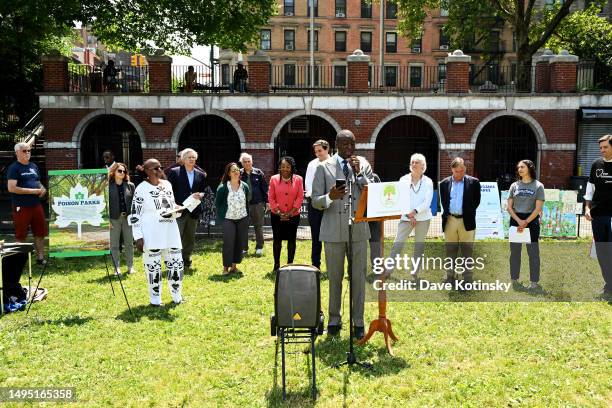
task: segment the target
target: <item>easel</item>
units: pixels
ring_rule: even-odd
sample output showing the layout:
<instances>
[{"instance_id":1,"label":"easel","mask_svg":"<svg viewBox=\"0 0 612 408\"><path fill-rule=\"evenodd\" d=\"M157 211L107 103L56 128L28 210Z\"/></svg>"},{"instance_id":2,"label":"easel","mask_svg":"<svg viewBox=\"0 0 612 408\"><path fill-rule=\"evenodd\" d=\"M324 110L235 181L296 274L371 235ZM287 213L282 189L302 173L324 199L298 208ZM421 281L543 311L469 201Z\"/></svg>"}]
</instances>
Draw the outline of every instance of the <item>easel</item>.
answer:
<instances>
[{"instance_id":1,"label":"easel","mask_svg":"<svg viewBox=\"0 0 612 408\"><path fill-rule=\"evenodd\" d=\"M363 346L373 335L377 331L381 332L384 336L385 343L388 353L392 356L394 355L390 340L397 341L398 339L393 332L391 321L386 316L386 304L387 306L386 290L383 289L378 292L378 306L379 314L378 319L372 321L369 326L368 333L356 343ZM380 256L384 257L384 220L400 219L400 216L374 217L368 218L366 212L367 208L368 186L363 187L355 215L355 222L367 222L382 221L383 225L380 231ZM384 283L385 277L383 273L380 280Z\"/></svg>"}]
</instances>

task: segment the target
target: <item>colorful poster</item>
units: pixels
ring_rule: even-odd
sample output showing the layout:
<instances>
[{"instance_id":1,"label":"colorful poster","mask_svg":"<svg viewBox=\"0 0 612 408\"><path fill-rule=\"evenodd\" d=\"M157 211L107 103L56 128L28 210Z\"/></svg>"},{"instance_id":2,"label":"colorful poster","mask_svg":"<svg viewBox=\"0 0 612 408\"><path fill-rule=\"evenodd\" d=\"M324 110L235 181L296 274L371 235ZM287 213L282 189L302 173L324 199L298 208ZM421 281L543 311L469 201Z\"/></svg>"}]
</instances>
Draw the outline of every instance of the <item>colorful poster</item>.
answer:
<instances>
[{"instance_id":1,"label":"colorful poster","mask_svg":"<svg viewBox=\"0 0 612 408\"><path fill-rule=\"evenodd\" d=\"M381 183L373 183L368 185L367 210L368 217L377 217L392 216L406 214L410 212L410 182L383 182Z\"/></svg>"},{"instance_id":2,"label":"colorful poster","mask_svg":"<svg viewBox=\"0 0 612 408\"><path fill-rule=\"evenodd\" d=\"M503 222L500 203L498 186L496 182L481 182L481 200L476 215L476 240L489 239L504 239Z\"/></svg>"},{"instance_id":3,"label":"colorful poster","mask_svg":"<svg viewBox=\"0 0 612 408\"><path fill-rule=\"evenodd\" d=\"M110 253L109 234L110 236L108 209L108 174L106 169L85 169L81 170L67 170L49 171L49 200L50 206L49 229L49 257L73 257L106 255Z\"/></svg>"}]
</instances>

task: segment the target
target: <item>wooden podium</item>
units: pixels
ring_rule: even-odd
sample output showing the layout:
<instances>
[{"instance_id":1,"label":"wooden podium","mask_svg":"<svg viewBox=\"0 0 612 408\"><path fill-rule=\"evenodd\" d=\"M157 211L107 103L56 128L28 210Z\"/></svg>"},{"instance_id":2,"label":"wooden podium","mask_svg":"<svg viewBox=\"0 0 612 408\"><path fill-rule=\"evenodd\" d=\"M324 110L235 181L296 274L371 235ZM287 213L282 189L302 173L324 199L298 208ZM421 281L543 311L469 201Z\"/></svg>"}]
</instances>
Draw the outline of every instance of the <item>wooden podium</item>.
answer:
<instances>
[{"instance_id":1,"label":"wooden podium","mask_svg":"<svg viewBox=\"0 0 612 408\"><path fill-rule=\"evenodd\" d=\"M363 345L368 342L375 332L380 331L384 336L385 343L388 353L392 356L394 355L390 340L397 341L398 339L393 332L391 321L386 316L386 306L387 302L385 289L378 291L378 306L379 314L378 319L372 321L369 326L368 333L356 344ZM355 222L367 222L382 221L394 219L400 219L400 216L376 217L368 218L366 213L368 192L367 184L362 190L355 215ZM380 256L384 257L384 222L380 232ZM380 278L384 284L385 279L383 273Z\"/></svg>"}]
</instances>

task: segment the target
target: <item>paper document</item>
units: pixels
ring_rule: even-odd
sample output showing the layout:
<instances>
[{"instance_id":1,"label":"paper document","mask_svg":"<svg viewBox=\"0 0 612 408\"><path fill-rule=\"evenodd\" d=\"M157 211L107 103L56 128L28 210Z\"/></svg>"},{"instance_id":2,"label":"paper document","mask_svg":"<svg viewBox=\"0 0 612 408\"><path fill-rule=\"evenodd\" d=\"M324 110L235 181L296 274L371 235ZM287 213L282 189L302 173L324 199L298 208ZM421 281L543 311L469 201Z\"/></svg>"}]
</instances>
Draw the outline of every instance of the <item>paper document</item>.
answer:
<instances>
[{"instance_id":1,"label":"paper document","mask_svg":"<svg viewBox=\"0 0 612 408\"><path fill-rule=\"evenodd\" d=\"M200 203L200 200L197 200L193 198L193 196L189 195L185 201L181 204L191 212L197 208Z\"/></svg>"},{"instance_id":2,"label":"paper document","mask_svg":"<svg viewBox=\"0 0 612 408\"><path fill-rule=\"evenodd\" d=\"M509 242L514 243L531 243L531 236L529 228L524 228L523 232L518 232L518 228L515 226L511 226L509 229Z\"/></svg>"}]
</instances>

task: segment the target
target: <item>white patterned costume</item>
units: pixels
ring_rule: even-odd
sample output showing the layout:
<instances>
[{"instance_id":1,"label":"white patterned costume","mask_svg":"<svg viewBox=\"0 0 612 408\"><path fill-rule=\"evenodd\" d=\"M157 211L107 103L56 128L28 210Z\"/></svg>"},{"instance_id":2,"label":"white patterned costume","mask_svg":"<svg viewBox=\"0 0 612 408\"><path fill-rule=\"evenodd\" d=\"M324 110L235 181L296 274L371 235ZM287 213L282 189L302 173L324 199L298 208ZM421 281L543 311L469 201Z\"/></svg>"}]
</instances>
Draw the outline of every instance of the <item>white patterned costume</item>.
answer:
<instances>
[{"instance_id":1,"label":"white patterned costume","mask_svg":"<svg viewBox=\"0 0 612 408\"><path fill-rule=\"evenodd\" d=\"M144 181L138 185L134 193L130 218L135 241L143 237L144 245L143 262L148 285L151 305L161 305L161 285L162 257L166 264L168 282L173 302L179 304L182 300L181 290L184 267L181 251L182 247L180 235L176 220L181 214L176 212L169 218L165 218L160 215L164 212L175 208L175 202L171 184L166 180L160 180L157 186L152 185L148 181Z\"/></svg>"}]
</instances>

